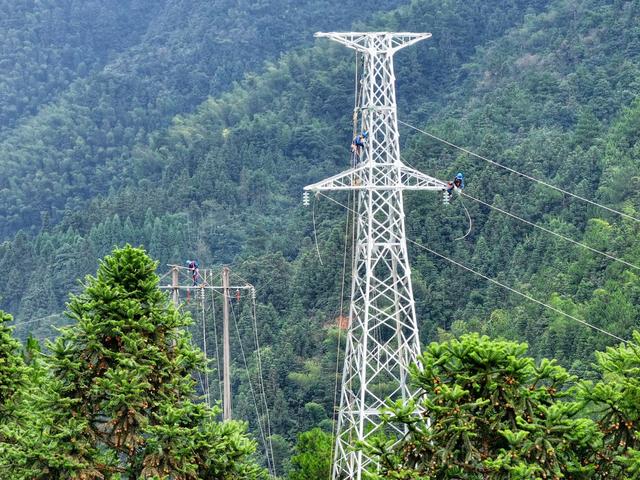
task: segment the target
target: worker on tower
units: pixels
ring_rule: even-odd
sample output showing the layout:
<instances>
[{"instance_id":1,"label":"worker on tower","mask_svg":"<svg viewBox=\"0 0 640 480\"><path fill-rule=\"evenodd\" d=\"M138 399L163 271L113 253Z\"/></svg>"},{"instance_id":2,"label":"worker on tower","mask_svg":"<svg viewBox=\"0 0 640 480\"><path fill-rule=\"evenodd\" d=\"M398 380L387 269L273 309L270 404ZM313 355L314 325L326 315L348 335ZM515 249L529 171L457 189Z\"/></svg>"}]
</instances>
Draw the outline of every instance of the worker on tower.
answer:
<instances>
[{"instance_id":1,"label":"worker on tower","mask_svg":"<svg viewBox=\"0 0 640 480\"><path fill-rule=\"evenodd\" d=\"M191 274L193 282L193 286L197 285L200 278L199 270L197 261L193 260L187 260L186 264Z\"/></svg>"},{"instance_id":2,"label":"worker on tower","mask_svg":"<svg viewBox=\"0 0 640 480\"><path fill-rule=\"evenodd\" d=\"M453 180L449 182L446 190L450 198L455 190L459 194L464 188L464 177L462 173L458 172Z\"/></svg>"},{"instance_id":3,"label":"worker on tower","mask_svg":"<svg viewBox=\"0 0 640 480\"><path fill-rule=\"evenodd\" d=\"M351 146L351 150L355 155L359 157L365 145L365 142L368 137L368 133L366 130L355 136L352 142Z\"/></svg>"}]
</instances>

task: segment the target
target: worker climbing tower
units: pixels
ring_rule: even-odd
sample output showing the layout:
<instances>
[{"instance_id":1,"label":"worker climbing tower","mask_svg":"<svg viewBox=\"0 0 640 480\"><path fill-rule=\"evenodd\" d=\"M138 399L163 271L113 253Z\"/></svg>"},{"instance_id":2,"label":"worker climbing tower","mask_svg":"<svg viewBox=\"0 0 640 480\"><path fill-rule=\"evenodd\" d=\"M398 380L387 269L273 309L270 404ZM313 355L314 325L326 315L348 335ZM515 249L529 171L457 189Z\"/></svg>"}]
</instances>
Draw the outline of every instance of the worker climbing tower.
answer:
<instances>
[{"instance_id":1,"label":"worker climbing tower","mask_svg":"<svg viewBox=\"0 0 640 480\"><path fill-rule=\"evenodd\" d=\"M360 115L360 129L368 132L368 137L352 168L318 183L305 187L306 191L317 192L346 190L355 191L355 237L349 322L345 355L332 478L337 479L361 480L365 469L373 460L356 448L356 443L370 437L382 428L381 411L386 398L408 400L413 396L407 378L407 369L420 352L420 348L405 231L405 219L402 190L430 190L441 191L447 187L445 183L404 165L400 157L393 55L400 49L430 37L429 33L350 32L346 33L317 33L315 37L327 37L359 52L363 57L363 67L357 111Z\"/></svg>"}]
</instances>

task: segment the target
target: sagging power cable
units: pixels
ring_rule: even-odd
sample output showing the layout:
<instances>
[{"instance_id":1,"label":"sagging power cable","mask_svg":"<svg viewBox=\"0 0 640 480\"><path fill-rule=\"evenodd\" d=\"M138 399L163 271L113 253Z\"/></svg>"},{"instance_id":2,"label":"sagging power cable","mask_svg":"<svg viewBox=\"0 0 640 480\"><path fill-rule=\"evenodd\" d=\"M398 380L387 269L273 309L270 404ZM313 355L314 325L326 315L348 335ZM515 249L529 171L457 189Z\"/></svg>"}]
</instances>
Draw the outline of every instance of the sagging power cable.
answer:
<instances>
[{"instance_id":1,"label":"sagging power cable","mask_svg":"<svg viewBox=\"0 0 640 480\"><path fill-rule=\"evenodd\" d=\"M355 205L355 191L348 196L348 203L346 212L346 216L344 236L344 245L342 263L342 270L339 309L337 317L337 328L336 359L334 377L333 406L332 413L332 427L331 436L335 437L337 425L335 412L337 411L338 403L338 395L340 364L341 342L343 326L342 324L344 316L344 298L346 286L347 256L349 245L354 246L355 241L355 217L351 215L353 211L350 207L352 200ZM331 458L334 459L335 449L335 442L332 442L331 453ZM351 229L351 243L349 244L349 232ZM330 476L332 467L330 464L328 475ZM351 224L354 227L350 229Z\"/></svg>"},{"instance_id":2,"label":"sagging power cable","mask_svg":"<svg viewBox=\"0 0 640 480\"><path fill-rule=\"evenodd\" d=\"M317 254L320 265L322 266L324 265L322 259L318 243L316 223L316 201L317 197L315 195L314 197L312 211L313 226L314 240Z\"/></svg>"},{"instance_id":3,"label":"sagging power cable","mask_svg":"<svg viewBox=\"0 0 640 480\"><path fill-rule=\"evenodd\" d=\"M592 252L628 266L637 270L640 270L640 266L633 264L605 252L594 248L563 235L541 226L535 223L522 218L496 206L483 201L468 194L464 191L459 191L460 195L499 212L538 229L586 249ZM469 223L469 228L467 232L464 236L454 239L457 241L465 238L470 233L472 226L472 220L468 210L462 201L461 204L465 210ZM414 168L408 161L401 157L402 161L411 167Z\"/></svg>"},{"instance_id":4,"label":"sagging power cable","mask_svg":"<svg viewBox=\"0 0 640 480\"><path fill-rule=\"evenodd\" d=\"M519 221L557 237L586 249L590 251L630 267L637 270L640 270L640 266L633 264L605 252L594 248L581 242L571 239L571 238L553 231L549 229L527 220L520 217L496 206L483 201L470 195L465 192L461 192L461 195L487 207L495 210L501 213L511 217Z\"/></svg>"},{"instance_id":5,"label":"sagging power cable","mask_svg":"<svg viewBox=\"0 0 640 480\"><path fill-rule=\"evenodd\" d=\"M467 232L462 236L454 239L456 241L462 240L468 236L471 232L473 227L473 222L470 214L466 206L462 200L460 198L460 202L462 206L465 211L469 224Z\"/></svg>"},{"instance_id":6,"label":"sagging power cable","mask_svg":"<svg viewBox=\"0 0 640 480\"><path fill-rule=\"evenodd\" d=\"M557 308L547 304L529 295L519 291L481 273L467 266L433 250L412 240L408 239L407 241L428 252L457 266L483 278L490 282L522 297L575 321L626 344L628 341L618 336L603 329L565 312Z\"/></svg>"},{"instance_id":7,"label":"sagging power cable","mask_svg":"<svg viewBox=\"0 0 640 480\"><path fill-rule=\"evenodd\" d=\"M16 318L13 318L12 322L15 324L11 326L14 327L18 327L29 324L39 322L46 319L56 317L61 317L65 314L61 313L54 313L56 314L51 314L33 319L18 322ZM48 326L54 327L57 326L52 324Z\"/></svg>"},{"instance_id":8,"label":"sagging power cable","mask_svg":"<svg viewBox=\"0 0 640 480\"><path fill-rule=\"evenodd\" d=\"M461 236L454 239L456 241L462 240L468 236L471 232L473 227L473 221L469 211L463 201L459 199L462 206L465 212L468 222L468 228L465 234ZM401 156L401 160L410 167L416 170L420 170L415 167L403 157Z\"/></svg>"},{"instance_id":9,"label":"sagging power cable","mask_svg":"<svg viewBox=\"0 0 640 480\"><path fill-rule=\"evenodd\" d=\"M408 242L432 254L449 262L474 274L502 288L518 295L528 300L566 317L581 324L606 335L626 344L630 342L629 341L588 322L565 312L557 308L547 304L539 300L532 296L519 291L471 268L421 244L407 238ZM319 194L342 207L353 211L347 206L329 196L319 192Z\"/></svg>"},{"instance_id":10,"label":"sagging power cable","mask_svg":"<svg viewBox=\"0 0 640 480\"><path fill-rule=\"evenodd\" d=\"M247 377L250 392L252 397L256 415L256 420L265 450L269 473L276 477L276 472L273 454L272 445L266 437L266 429L262 423L256 393L253 384L242 339L238 325L238 320L236 316L235 308L231 302L231 298L224 295L224 301L228 302L230 311L231 311L236 334Z\"/></svg>"},{"instance_id":11,"label":"sagging power cable","mask_svg":"<svg viewBox=\"0 0 640 480\"><path fill-rule=\"evenodd\" d=\"M604 205L546 182L538 179L532 176L516 170L465 148L455 144L419 128L402 121L398 120L399 123L417 131L431 138L470 155L485 161L491 164L527 179L582 201L634 221L640 223L640 219L623 212Z\"/></svg>"}]
</instances>

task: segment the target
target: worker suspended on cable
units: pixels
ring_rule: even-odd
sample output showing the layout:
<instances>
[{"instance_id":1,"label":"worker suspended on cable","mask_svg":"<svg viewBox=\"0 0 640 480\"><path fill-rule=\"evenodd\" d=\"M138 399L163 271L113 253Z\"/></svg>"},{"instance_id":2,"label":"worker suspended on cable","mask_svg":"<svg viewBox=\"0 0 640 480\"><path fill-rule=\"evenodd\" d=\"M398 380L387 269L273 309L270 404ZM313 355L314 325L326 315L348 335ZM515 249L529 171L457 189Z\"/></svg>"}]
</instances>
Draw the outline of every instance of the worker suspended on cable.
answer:
<instances>
[{"instance_id":1,"label":"worker suspended on cable","mask_svg":"<svg viewBox=\"0 0 640 480\"><path fill-rule=\"evenodd\" d=\"M351 150L355 155L359 157L365 145L365 142L368 137L368 133L366 130L355 136L352 142L351 146Z\"/></svg>"},{"instance_id":2,"label":"worker suspended on cable","mask_svg":"<svg viewBox=\"0 0 640 480\"><path fill-rule=\"evenodd\" d=\"M464 188L464 178L463 173L459 172L452 181L448 182L448 186L446 190L450 198L455 190L459 194Z\"/></svg>"},{"instance_id":3,"label":"worker suspended on cable","mask_svg":"<svg viewBox=\"0 0 640 480\"><path fill-rule=\"evenodd\" d=\"M187 260L186 263L189 270L191 274L193 282L193 286L197 285L200 279L200 277L198 265L197 261L193 260Z\"/></svg>"}]
</instances>

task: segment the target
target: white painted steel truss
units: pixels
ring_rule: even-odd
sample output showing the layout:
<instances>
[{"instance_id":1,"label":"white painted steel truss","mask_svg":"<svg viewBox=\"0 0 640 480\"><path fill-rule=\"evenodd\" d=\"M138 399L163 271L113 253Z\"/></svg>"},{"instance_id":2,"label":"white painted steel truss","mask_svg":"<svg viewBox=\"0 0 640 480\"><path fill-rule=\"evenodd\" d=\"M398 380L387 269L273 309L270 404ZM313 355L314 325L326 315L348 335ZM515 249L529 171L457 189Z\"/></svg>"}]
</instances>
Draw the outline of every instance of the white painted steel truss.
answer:
<instances>
[{"instance_id":1,"label":"white painted steel truss","mask_svg":"<svg viewBox=\"0 0 640 480\"><path fill-rule=\"evenodd\" d=\"M368 131L368 138L355 167L318 183L305 187L306 191L357 190L356 240L354 252L350 311L332 479L361 480L364 471L373 461L356 447L357 443L374 435L382 428L380 413L387 398L407 400L413 396L407 380L407 369L420 352L420 348L405 231L405 219L402 190L430 190L441 191L446 188L446 183L426 175L403 164L400 157L393 55L399 49L430 37L429 33L350 32L346 33L317 33L315 37L326 37L363 53L364 63L359 110L361 115L360 128Z\"/></svg>"}]
</instances>

